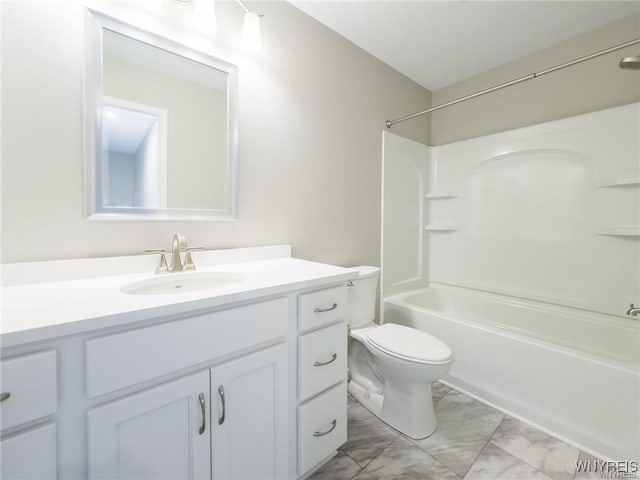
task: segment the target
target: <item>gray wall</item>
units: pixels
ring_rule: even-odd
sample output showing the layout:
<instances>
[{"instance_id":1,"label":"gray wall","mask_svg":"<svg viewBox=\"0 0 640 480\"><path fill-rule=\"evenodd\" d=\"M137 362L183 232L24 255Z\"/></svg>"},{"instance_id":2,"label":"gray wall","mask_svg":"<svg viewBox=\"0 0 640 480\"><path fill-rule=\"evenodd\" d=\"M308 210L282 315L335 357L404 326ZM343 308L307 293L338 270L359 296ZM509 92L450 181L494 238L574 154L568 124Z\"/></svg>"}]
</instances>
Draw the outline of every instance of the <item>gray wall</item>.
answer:
<instances>
[{"instance_id":1,"label":"gray wall","mask_svg":"<svg viewBox=\"0 0 640 480\"><path fill-rule=\"evenodd\" d=\"M212 41L195 37L209 52L240 66L240 148L239 221L234 223L176 222L89 222L84 218L83 189L82 123L83 11L75 2L2 2L2 262L9 262L133 254L152 247L169 247L172 234L180 230L191 244L214 248L291 243L295 256L342 265L378 264L380 243L381 135L385 121L430 105L430 93L285 2L259 2L251 5L263 15L263 53L245 56L236 45L242 23L242 10L234 2L217 2L219 30ZM175 2L139 2L138 14L151 4L162 7L150 29L167 28L176 39L185 35L175 11ZM426 118L399 126L394 132L427 144L430 126ZM124 2L101 2L111 15L131 15Z\"/></svg>"},{"instance_id":2,"label":"gray wall","mask_svg":"<svg viewBox=\"0 0 640 480\"><path fill-rule=\"evenodd\" d=\"M432 113L431 140L433 146L525 126L640 101L640 73L632 71L622 71L617 65L621 57L639 54L640 46L636 45L539 78ZM518 60L434 92L432 96L432 105L438 105L462 96L569 61L582 56L640 37L640 16L634 15ZM465 61L461 51L461 58L455 61Z\"/></svg>"}]
</instances>

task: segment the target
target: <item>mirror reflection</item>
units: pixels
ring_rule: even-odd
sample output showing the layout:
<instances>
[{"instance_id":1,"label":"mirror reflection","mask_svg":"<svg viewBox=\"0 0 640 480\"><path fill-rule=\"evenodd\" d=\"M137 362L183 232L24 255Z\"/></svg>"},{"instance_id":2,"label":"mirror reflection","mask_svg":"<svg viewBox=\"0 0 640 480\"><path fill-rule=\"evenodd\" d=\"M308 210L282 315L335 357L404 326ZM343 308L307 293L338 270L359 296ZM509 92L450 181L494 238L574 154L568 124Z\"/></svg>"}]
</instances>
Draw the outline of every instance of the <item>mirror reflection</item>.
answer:
<instances>
[{"instance_id":1,"label":"mirror reflection","mask_svg":"<svg viewBox=\"0 0 640 480\"><path fill-rule=\"evenodd\" d=\"M210 209L223 210L228 208L227 121L227 73L109 30L103 30L103 155L102 175L103 205L107 207L127 207L157 209Z\"/></svg>"}]
</instances>

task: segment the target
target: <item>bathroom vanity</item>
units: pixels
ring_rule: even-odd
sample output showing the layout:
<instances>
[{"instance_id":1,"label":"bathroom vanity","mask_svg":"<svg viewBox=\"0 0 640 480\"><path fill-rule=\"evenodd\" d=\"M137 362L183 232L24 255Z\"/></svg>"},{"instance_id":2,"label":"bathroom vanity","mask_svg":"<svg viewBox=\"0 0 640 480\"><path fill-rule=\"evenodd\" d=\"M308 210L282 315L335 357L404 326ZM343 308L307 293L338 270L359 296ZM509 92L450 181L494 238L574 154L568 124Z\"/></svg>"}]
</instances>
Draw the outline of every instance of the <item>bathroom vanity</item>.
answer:
<instances>
[{"instance_id":1,"label":"bathroom vanity","mask_svg":"<svg viewBox=\"0 0 640 480\"><path fill-rule=\"evenodd\" d=\"M197 272L152 274L157 259L146 256L4 265L1 350L2 478L214 478L299 478L326 461L346 439L347 282L358 274L347 269L290 258L289 246L193 253ZM208 278L219 279L211 287Z\"/></svg>"}]
</instances>

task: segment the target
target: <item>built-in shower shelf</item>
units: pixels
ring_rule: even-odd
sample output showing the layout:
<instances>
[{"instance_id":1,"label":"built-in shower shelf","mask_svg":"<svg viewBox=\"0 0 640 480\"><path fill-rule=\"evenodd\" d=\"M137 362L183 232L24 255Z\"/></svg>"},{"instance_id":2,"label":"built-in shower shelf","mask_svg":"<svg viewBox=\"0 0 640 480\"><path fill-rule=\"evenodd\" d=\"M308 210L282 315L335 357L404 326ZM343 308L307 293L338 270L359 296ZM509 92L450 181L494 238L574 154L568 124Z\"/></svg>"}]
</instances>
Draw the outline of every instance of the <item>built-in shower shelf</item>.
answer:
<instances>
[{"instance_id":1,"label":"built-in shower shelf","mask_svg":"<svg viewBox=\"0 0 640 480\"><path fill-rule=\"evenodd\" d=\"M426 193L424 197L428 200L433 199L446 199L460 197L462 193L454 192L440 192L438 193L435 192L431 193Z\"/></svg>"},{"instance_id":2,"label":"built-in shower shelf","mask_svg":"<svg viewBox=\"0 0 640 480\"><path fill-rule=\"evenodd\" d=\"M425 225L425 227L424 227L426 231L443 232L449 232L459 230L459 226L455 225Z\"/></svg>"},{"instance_id":3,"label":"built-in shower shelf","mask_svg":"<svg viewBox=\"0 0 640 480\"><path fill-rule=\"evenodd\" d=\"M597 183L598 188L616 187L622 187L627 186L640 185L640 177L618 177L616 178L608 178L600 179Z\"/></svg>"},{"instance_id":4,"label":"built-in shower shelf","mask_svg":"<svg viewBox=\"0 0 640 480\"><path fill-rule=\"evenodd\" d=\"M602 227L597 230L597 233L601 235L622 236L628 236L633 237L640 236L640 227Z\"/></svg>"}]
</instances>

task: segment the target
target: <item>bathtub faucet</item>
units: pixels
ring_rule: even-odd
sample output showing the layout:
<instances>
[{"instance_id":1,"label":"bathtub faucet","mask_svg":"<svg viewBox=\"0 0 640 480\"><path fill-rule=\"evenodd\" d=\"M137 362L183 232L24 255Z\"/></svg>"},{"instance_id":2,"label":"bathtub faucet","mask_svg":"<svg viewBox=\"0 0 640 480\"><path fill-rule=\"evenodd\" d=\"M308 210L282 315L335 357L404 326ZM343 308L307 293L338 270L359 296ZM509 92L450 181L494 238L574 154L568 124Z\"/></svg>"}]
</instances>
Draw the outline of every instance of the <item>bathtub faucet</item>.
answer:
<instances>
[{"instance_id":1,"label":"bathtub faucet","mask_svg":"<svg viewBox=\"0 0 640 480\"><path fill-rule=\"evenodd\" d=\"M638 316L640 313L640 307L636 307L633 303L631 303L629 308L626 313L629 316Z\"/></svg>"}]
</instances>

